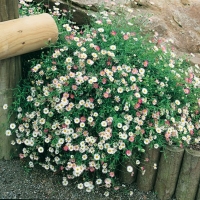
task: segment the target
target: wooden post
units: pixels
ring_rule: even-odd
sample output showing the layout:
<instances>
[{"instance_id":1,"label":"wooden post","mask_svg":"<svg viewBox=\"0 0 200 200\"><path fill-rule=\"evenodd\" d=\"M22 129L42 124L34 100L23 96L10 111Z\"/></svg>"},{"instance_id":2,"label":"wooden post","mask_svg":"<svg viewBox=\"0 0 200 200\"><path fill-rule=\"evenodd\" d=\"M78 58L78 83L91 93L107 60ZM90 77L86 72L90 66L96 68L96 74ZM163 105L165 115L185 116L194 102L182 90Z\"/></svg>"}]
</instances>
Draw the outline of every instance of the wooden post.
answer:
<instances>
[{"instance_id":1,"label":"wooden post","mask_svg":"<svg viewBox=\"0 0 200 200\"><path fill-rule=\"evenodd\" d=\"M10 143L12 139L12 138L6 136L5 133L5 129L6 131L8 125L7 116L7 111L3 109L3 105L6 104L10 105L12 103L13 97L13 90L11 90L15 87L21 76L21 69L20 58L18 55L17 57L13 57L8 59L0 60L0 159L10 159L13 151L12 145ZM19 17L18 8L18 0L0 0L0 22L18 18Z\"/></svg>"}]
</instances>

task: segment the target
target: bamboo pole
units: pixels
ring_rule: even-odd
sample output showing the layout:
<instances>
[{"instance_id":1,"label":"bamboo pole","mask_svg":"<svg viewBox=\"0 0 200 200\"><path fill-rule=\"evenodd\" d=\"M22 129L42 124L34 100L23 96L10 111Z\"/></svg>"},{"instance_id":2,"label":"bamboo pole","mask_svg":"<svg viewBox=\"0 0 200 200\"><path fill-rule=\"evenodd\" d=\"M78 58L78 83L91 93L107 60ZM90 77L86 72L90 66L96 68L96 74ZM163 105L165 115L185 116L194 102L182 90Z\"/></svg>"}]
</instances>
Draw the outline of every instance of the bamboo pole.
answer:
<instances>
[{"instance_id":1,"label":"bamboo pole","mask_svg":"<svg viewBox=\"0 0 200 200\"><path fill-rule=\"evenodd\" d=\"M8 125L7 118L7 110L3 110L3 105L6 104L10 105L12 103L13 93L12 89L15 87L21 76L21 69L20 58L19 56L0 61L0 159L10 159L10 157L13 151L13 148L10 143L12 138L6 136L5 133L5 129L6 131ZM18 0L0 0L0 22L17 18L19 17L18 10ZM0 27L0 32L1 34L2 30ZM1 43L0 41L0 45L1 47Z\"/></svg>"},{"instance_id":2,"label":"bamboo pole","mask_svg":"<svg viewBox=\"0 0 200 200\"><path fill-rule=\"evenodd\" d=\"M54 44L57 40L58 36L58 29L56 24L54 20L49 14L45 13L43 14L27 17L1 22L0 25L0 60L12 57L26 53L32 52L48 46L50 42Z\"/></svg>"}]
</instances>

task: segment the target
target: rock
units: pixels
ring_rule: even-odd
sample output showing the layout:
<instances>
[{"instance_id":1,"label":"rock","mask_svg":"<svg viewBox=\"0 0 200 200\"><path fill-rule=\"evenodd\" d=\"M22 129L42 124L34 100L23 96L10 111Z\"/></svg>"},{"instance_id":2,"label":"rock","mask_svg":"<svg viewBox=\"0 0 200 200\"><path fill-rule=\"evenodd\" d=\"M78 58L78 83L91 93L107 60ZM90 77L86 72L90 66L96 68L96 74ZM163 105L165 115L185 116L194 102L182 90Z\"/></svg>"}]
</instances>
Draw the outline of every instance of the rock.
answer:
<instances>
[{"instance_id":1,"label":"rock","mask_svg":"<svg viewBox=\"0 0 200 200\"><path fill-rule=\"evenodd\" d=\"M76 12L73 12L73 20L79 25L83 24L88 23L90 19L87 14L89 8L95 12L99 10L99 6L103 4L106 8L115 9L117 4L122 4L128 8L133 9L134 15L143 15L148 22L146 26L146 31L158 32L158 37L160 37L174 41L173 46L176 50L185 53L200 54L200 19L199 17L200 1L198 0L136 0L126 1L128 0L114 0L116 1L108 0L73 0L69 1L59 0L45 0L45 4L49 2L52 7L55 2L60 2L60 8L69 9L69 5ZM38 3L44 0L36 0Z\"/></svg>"}]
</instances>

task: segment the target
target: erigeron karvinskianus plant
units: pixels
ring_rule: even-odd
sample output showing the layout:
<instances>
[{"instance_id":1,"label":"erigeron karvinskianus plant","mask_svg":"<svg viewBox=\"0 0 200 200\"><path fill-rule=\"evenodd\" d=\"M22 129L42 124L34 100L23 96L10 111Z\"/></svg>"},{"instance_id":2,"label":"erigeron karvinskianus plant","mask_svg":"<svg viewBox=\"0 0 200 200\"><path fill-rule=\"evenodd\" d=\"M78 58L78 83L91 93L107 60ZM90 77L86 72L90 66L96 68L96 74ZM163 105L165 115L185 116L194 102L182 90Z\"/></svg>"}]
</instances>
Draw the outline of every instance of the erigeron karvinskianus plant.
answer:
<instances>
[{"instance_id":1,"label":"erigeron karvinskianus plant","mask_svg":"<svg viewBox=\"0 0 200 200\"><path fill-rule=\"evenodd\" d=\"M188 65L183 59L177 59L174 53L163 47L159 49L154 42L143 33L141 28L135 25L135 18L127 22L123 16L118 16L114 11L103 11L92 15L92 21L90 25L81 28L61 17L57 22L60 30L59 39L55 47L51 47L48 54L42 54L41 59L31 60L31 69L27 77L16 90L13 111L17 114L16 123L11 125L7 132L16 134L16 140L11 143L23 146L20 157L28 161L30 167L34 167L37 163L47 170L56 171L61 170L64 176L62 185L68 185L68 179L83 177L83 182L78 183L78 189L86 188L87 191L91 191L95 185L104 185L109 188L114 185L119 164L137 151L138 155L144 151L146 144L154 148L163 147L168 144L182 147L194 143L199 143L200 139L199 134L199 89L200 81L193 72L187 70ZM131 174L132 167L127 165L127 169ZM136 165L141 165L138 157Z\"/></svg>"}]
</instances>

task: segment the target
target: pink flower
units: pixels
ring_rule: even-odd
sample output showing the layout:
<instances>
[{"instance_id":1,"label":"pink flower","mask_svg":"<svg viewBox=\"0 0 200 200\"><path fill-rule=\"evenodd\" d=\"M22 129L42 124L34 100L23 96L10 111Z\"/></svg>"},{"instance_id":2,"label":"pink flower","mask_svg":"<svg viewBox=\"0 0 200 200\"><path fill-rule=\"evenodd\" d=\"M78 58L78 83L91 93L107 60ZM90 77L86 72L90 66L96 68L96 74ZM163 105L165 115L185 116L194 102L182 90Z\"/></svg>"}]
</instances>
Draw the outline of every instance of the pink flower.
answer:
<instances>
[{"instance_id":1,"label":"pink flower","mask_svg":"<svg viewBox=\"0 0 200 200\"><path fill-rule=\"evenodd\" d=\"M24 154L19 154L20 159L23 159L24 158Z\"/></svg>"},{"instance_id":2,"label":"pink flower","mask_svg":"<svg viewBox=\"0 0 200 200\"><path fill-rule=\"evenodd\" d=\"M64 151L68 151L68 146L65 145L63 148Z\"/></svg>"},{"instance_id":3,"label":"pink flower","mask_svg":"<svg viewBox=\"0 0 200 200\"><path fill-rule=\"evenodd\" d=\"M132 154L131 150L126 150L126 154L127 156L131 156Z\"/></svg>"},{"instance_id":4,"label":"pink flower","mask_svg":"<svg viewBox=\"0 0 200 200\"><path fill-rule=\"evenodd\" d=\"M70 94L70 98L73 99L74 98L74 94Z\"/></svg>"},{"instance_id":5,"label":"pink flower","mask_svg":"<svg viewBox=\"0 0 200 200\"><path fill-rule=\"evenodd\" d=\"M93 86L93 88L97 88L96 89L99 87L98 83L94 83Z\"/></svg>"},{"instance_id":6,"label":"pink flower","mask_svg":"<svg viewBox=\"0 0 200 200\"><path fill-rule=\"evenodd\" d=\"M104 98L108 98L110 95L110 94L106 92L103 94Z\"/></svg>"},{"instance_id":7,"label":"pink flower","mask_svg":"<svg viewBox=\"0 0 200 200\"><path fill-rule=\"evenodd\" d=\"M187 78L184 80L188 83L192 83L192 79L191 78Z\"/></svg>"},{"instance_id":8,"label":"pink flower","mask_svg":"<svg viewBox=\"0 0 200 200\"><path fill-rule=\"evenodd\" d=\"M142 103L142 99L140 97L138 100L139 105L140 104Z\"/></svg>"},{"instance_id":9,"label":"pink flower","mask_svg":"<svg viewBox=\"0 0 200 200\"><path fill-rule=\"evenodd\" d=\"M193 79L194 78L194 74L192 73L190 73L189 76L190 79Z\"/></svg>"},{"instance_id":10,"label":"pink flower","mask_svg":"<svg viewBox=\"0 0 200 200\"><path fill-rule=\"evenodd\" d=\"M185 88L184 91L185 94L189 94L190 93L190 89L189 88Z\"/></svg>"},{"instance_id":11,"label":"pink flower","mask_svg":"<svg viewBox=\"0 0 200 200\"><path fill-rule=\"evenodd\" d=\"M117 34L116 31L111 31L111 35L115 36Z\"/></svg>"},{"instance_id":12,"label":"pink flower","mask_svg":"<svg viewBox=\"0 0 200 200\"><path fill-rule=\"evenodd\" d=\"M137 102L134 107L136 109L138 109L140 106L139 102L138 104Z\"/></svg>"},{"instance_id":13,"label":"pink flower","mask_svg":"<svg viewBox=\"0 0 200 200\"><path fill-rule=\"evenodd\" d=\"M138 74L138 70L135 68L132 69L132 74Z\"/></svg>"},{"instance_id":14,"label":"pink flower","mask_svg":"<svg viewBox=\"0 0 200 200\"><path fill-rule=\"evenodd\" d=\"M101 71L100 74L102 76L106 75L105 74L105 71Z\"/></svg>"},{"instance_id":15,"label":"pink flower","mask_svg":"<svg viewBox=\"0 0 200 200\"><path fill-rule=\"evenodd\" d=\"M60 166L60 167L61 172L64 168L63 166Z\"/></svg>"},{"instance_id":16,"label":"pink flower","mask_svg":"<svg viewBox=\"0 0 200 200\"><path fill-rule=\"evenodd\" d=\"M134 142L134 137L132 136L130 136L129 139L130 142Z\"/></svg>"},{"instance_id":17,"label":"pink flower","mask_svg":"<svg viewBox=\"0 0 200 200\"><path fill-rule=\"evenodd\" d=\"M100 47L96 45L94 48L96 49L94 50L100 51Z\"/></svg>"},{"instance_id":18,"label":"pink flower","mask_svg":"<svg viewBox=\"0 0 200 200\"><path fill-rule=\"evenodd\" d=\"M48 131L48 129L44 129L44 132L47 133Z\"/></svg>"},{"instance_id":19,"label":"pink flower","mask_svg":"<svg viewBox=\"0 0 200 200\"><path fill-rule=\"evenodd\" d=\"M114 172L110 172L109 175L110 177L114 177L115 175L115 173Z\"/></svg>"},{"instance_id":20,"label":"pink flower","mask_svg":"<svg viewBox=\"0 0 200 200\"><path fill-rule=\"evenodd\" d=\"M129 37L126 33L123 37L124 40L128 40L129 38Z\"/></svg>"},{"instance_id":21,"label":"pink flower","mask_svg":"<svg viewBox=\"0 0 200 200\"><path fill-rule=\"evenodd\" d=\"M91 167L89 168L90 172L94 172L95 170L95 168L93 167Z\"/></svg>"},{"instance_id":22,"label":"pink flower","mask_svg":"<svg viewBox=\"0 0 200 200\"><path fill-rule=\"evenodd\" d=\"M147 60L143 62L143 66L146 67L148 66L148 61Z\"/></svg>"},{"instance_id":23,"label":"pink flower","mask_svg":"<svg viewBox=\"0 0 200 200\"><path fill-rule=\"evenodd\" d=\"M112 66L112 71L115 72L117 71L117 68L114 66Z\"/></svg>"},{"instance_id":24,"label":"pink flower","mask_svg":"<svg viewBox=\"0 0 200 200\"><path fill-rule=\"evenodd\" d=\"M94 102L94 98L90 97L92 98L89 98L89 99L91 103Z\"/></svg>"},{"instance_id":25,"label":"pink flower","mask_svg":"<svg viewBox=\"0 0 200 200\"><path fill-rule=\"evenodd\" d=\"M76 85L72 85L72 88L73 90L77 90L78 87Z\"/></svg>"},{"instance_id":26,"label":"pink flower","mask_svg":"<svg viewBox=\"0 0 200 200\"><path fill-rule=\"evenodd\" d=\"M103 78L102 81L103 84L106 84L107 80L106 78Z\"/></svg>"},{"instance_id":27,"label":"pink flower","mask_svg":"<svg viewBox=\"0 0 200 200\"><path fill-rule=\"evenodd\" d=\"M80 119L81 122L85 122L86 121L86 117L84 116L83 115Z\"/></svg>"}]
</instances>

